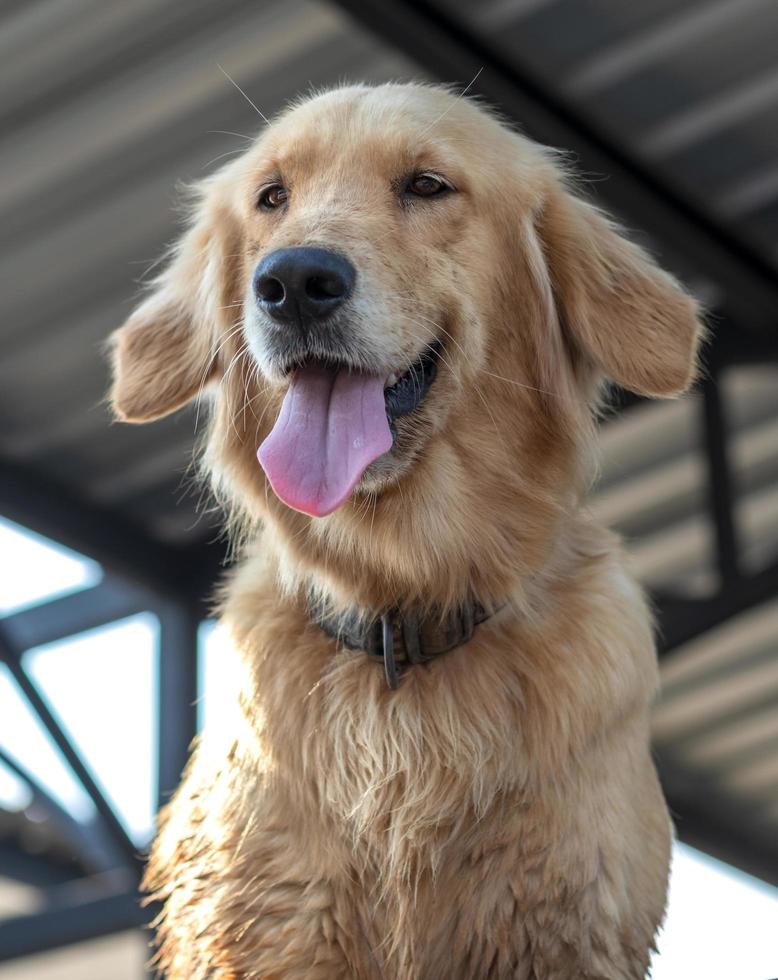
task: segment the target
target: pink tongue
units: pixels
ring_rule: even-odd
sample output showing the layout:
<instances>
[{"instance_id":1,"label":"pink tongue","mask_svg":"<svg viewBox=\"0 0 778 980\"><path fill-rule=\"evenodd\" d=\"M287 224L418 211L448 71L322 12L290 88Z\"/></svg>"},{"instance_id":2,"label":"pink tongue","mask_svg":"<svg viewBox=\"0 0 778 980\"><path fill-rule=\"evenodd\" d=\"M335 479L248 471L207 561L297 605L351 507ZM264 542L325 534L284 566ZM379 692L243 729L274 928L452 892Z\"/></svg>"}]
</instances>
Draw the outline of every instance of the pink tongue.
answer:
<instances>
[{"instance_id":1,"label":"pink tongue","mask_svg":"<svg viewBox=\"0 0 778 980\"><path fill-rule=\"evenodd\" d=\"M258 458L277 496L290 507L312 516L324 516L332 512L346 500L368 465L391 448L393 442L386 416L382 377L310 366L297 370L291 382L274 428L258 449Z\"/></svg>"}]
</instances>

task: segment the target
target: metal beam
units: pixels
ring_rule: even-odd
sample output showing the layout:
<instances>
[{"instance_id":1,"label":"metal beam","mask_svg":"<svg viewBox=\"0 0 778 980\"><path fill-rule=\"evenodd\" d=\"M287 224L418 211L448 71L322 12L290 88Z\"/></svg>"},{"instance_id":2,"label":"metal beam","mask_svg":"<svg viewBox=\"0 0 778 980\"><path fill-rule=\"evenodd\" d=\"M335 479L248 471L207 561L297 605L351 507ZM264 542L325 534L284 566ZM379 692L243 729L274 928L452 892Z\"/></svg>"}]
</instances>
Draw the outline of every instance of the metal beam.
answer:
<instances>
[{"instance_id":1,"label":"metal beam","mask_svg":"<svg viewBox=\"0 0 778 980\"><path fill-rule=\"evenodd\" d=\"M99 895L89 900L49 909L41 912L0 920L0 961L5 961L147 925L158 911L156 906L141 907L139 894L133 890L116 893Z\"/></svg>"},{"instance_id":2,"label":"metal beam","mask_svg":"<svg viewBox=\"0 0 778 980\"><path fill-rule=\"evenodd\" d=\"M737 307L751 328L772 329L778 304L778 273L759 251L735 236L691 202L650 167L645 165L575 106L551 91L525 66L507 58L472 27L450 13L449 9L425 0L336 0L337 5L384 41L415 61L422 69L448 81L457 80L466 83L478 76L476 91L541 141L576 152L582 172L608 174L608 181L597 183L597 191L621 214L656 237L681 267L693 259L696 270L727 289L728 301Z\"/></svg>"},{"instance_id":3,"label":"metal beam","mask_svg":"<svg viewBox=\"0 0 778 980\"><path fill-rule=\"evenodd\" d=\"M722 388L722 376L725 369L745 365L778 362L778 332L760 337L746 336L724 315L716 322L716 332L705 352L705 377L702 382L702 413L705 456L708 469L708 500L715 537L720 586L714 595L699 599L679 597L657 590L653 596L660 629L659 650L663 655L732 618L778 595L778 561L754 574L745 575L741 572L737 523L735 480L730 458L730 434Z\"/></svg>"},{"instance_id":4,"label":"metal beam","mask_svg":"<svg viewBox=\"0 0 778 980\"><path fill-rule=\"evenodd\" d=\"M149 537L144 530L120 514L79 498L71 489L60 485L26 467L0 459L0 514L94 559L115 574L142 588L154 589L162 595L191 601L192 597L201 600L221 570L225 552L222 545L209 540L187 549L168 546Z\"/></svg>"},{"instance_id":5,"label":"metal beam","mask_svg":"<svg viewBox=\"0 0 778 980\"><path fill-rule=\"evenodd\" d=\"M26 851L4 840L0 840L0 867L3 879L8 879L41 889L70 882L83 874L83 869L75 863L69 865L63 862L56 862L40 855Z\"/></svg>"},{"instance_id":6,"label":"metal beam","mask_svg":"<svg viewBox=\"0 0 778 980\"><path fill-rule=\"evenodd\" d=\"M2 622L5 633L15 649L22 651L70 637L76 634L108 624L146 610L156 608L160 600L155 594L107 577L96 586L78 591L34 606L4 617Z\"/></svg>"},{"instance_id":7,"label":"metal beam","mask_svg":"<svg viewBox=\"0 0 778 980\"><path fill-rule=\"evenodd\" d=\"M198 607L169 603L160 613L159 655L158 746L158 806L164 805L178 786L189 755L190 746L197 732L198 661L198 631L202 618Z\"/></svg>"}]
</instances>

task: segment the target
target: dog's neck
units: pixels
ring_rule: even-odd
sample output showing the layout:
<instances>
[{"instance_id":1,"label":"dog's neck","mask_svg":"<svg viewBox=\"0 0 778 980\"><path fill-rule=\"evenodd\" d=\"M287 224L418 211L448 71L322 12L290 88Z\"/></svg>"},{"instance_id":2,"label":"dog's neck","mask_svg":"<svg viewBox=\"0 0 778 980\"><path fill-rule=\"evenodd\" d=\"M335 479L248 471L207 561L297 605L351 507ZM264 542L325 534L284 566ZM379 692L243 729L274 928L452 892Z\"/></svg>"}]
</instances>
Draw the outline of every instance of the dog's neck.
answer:
<instances>
[{"instance_id":1,"label":"dog's neck","mask_svg":"<svg viewBox=\"0 0 778 980\"><path fill-rule=\"evenodd\" d=\"M266 521L260 548L274 565L283 591L298 598L316 623L329 626L328 633L338 633L358 649L366 649L358 637L373 635L382 646L383 617L391 616L395 635L410 631L410 624L420 623L433 651L467 642L469 618L479 622L493 612L509 606L524 619L532 619L545 605L547 592L569 562L568 543L576 538L570 527L578 521L563 513L550 513L547 529L531 528L526 536L520 521L494 528L484 519L472 521L471 533L458 540L454 535L434 538L435 519L421 507L385 512L379 507L372 522L353 521L348 535L341 520L331 528L312 525L292 512L282 511L280 521Z\"/></svg>"},{"instance_id":2,"label":"dog's neck","mask_svg":"<svg viewBox=\"0 0 778 980\"><path fill-rule=\"evenodd\" d=\"M468 597L457 608L420 615L413 611L396 609L386 610L376 617L375 612L355 607L345 614L331 611L315 596L311 596L308 603L309 618L326 633L349 649L361 651L367 656L382 663L388 685L394 690L398 687L402 673L413 666L427 663L469 642L478 626L490 618L496 610L483 607L478 601Z\"/></svg>"}]
</instances>

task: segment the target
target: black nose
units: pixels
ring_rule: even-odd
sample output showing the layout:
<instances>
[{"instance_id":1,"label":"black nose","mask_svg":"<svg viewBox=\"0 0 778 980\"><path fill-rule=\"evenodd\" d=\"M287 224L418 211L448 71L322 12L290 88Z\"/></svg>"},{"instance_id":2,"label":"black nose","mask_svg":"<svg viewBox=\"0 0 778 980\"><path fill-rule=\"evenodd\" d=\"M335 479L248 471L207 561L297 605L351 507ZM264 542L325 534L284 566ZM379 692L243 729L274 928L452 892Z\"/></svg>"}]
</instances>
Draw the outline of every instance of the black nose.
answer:
<instances>
[{"instance_id":1,"label":"black nose","mask_svg":"<svg viewBox=\"0 0 778 980\"><path fill-rule=\"evenodd\" d=\"M353 289L356 273L354 267L346 258L332 251L313 247L296 247L277 250L264 258L255 270L254 287L258 303L270 316L279 321L301 321L326 317L345 301Z\"/></svg>"}]
</instances>

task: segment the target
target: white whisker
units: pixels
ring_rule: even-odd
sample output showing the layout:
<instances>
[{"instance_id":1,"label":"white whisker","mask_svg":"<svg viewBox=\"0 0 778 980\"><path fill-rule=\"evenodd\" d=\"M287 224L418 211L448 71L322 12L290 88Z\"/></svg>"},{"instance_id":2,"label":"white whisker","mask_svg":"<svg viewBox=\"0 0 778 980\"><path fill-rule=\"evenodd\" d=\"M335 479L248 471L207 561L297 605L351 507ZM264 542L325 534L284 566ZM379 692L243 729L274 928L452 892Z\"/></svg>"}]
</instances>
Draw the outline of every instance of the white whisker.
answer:
<instances>
[{"instance_id":1,"label":"white whisker","mask_svg":"<svg viewBox=\"0 0 778 980\"><path fill-rule=\"evenodd\" d=\"M251 106L268 126L270 125L269 121L267 118L246 93L240 86L220 64L216 64L218 68Z\"/></svg>"},{"instance_id":2,"label":"white whisker","mask_svg":"<svg viewBox=\"0 0 778 980\"><path fill-rule=\"evenodd\" d=\"M247 141L254 141L255 137L242 134L236 132L219 130L209 130L206 134L228 135L236 137L243 139Z\"/></svg>"},{"instance_id":3,"label":"white whisker","mask_svg":"<svg viewBox=\"0 0 778 980\"><path fill-rule=\"evenodd\" d=\"M418 138L419 139L424 136L432 129L453 109L457 102L463 98L473 86L484 69L482 65L478 70L473 78L461 93L457 97L432 124L422 131Z\"/></svg>"},{"instance_id":4,"label":"white whisker","mask_svg":"<svg viewBox=\"0 0 778 980\"><path fill-rule=\"evenodd\" d=\"M243 148L237 148L222 153L213 158L203 165L202 169L205 170L209 168L219 161L227 157L236 155L244 152Z\"/></svg>"}]
</instances>

